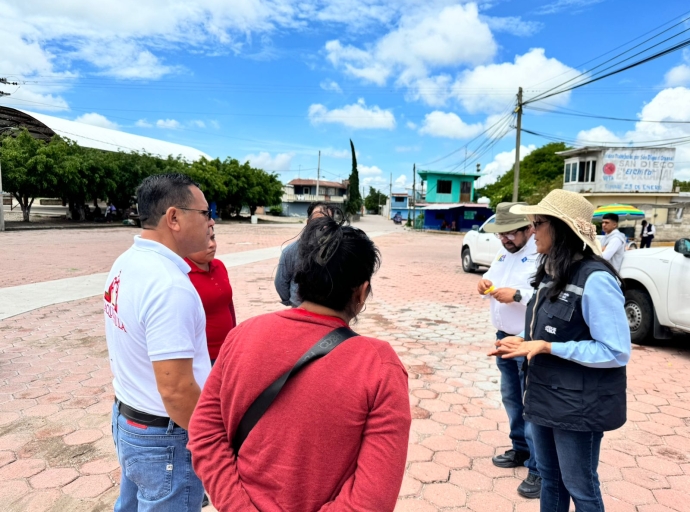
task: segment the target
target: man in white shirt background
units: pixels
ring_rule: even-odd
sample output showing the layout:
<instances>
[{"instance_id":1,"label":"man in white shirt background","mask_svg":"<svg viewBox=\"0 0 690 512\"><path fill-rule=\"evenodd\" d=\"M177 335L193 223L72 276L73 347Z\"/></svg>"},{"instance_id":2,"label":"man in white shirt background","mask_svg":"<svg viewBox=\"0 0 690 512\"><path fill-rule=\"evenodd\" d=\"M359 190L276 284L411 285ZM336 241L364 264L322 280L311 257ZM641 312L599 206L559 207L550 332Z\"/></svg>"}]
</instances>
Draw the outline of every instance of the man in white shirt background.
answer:
<instances>
[{"instance_id":1,"label":"man in white shirt background","mask_svg":"<svg viewBox=\"0 0 690 512\"><path fill-rule=\"evenodd\" d=\"M104 297L106 335L115 393L112 430L122 472L119 496L113 509L117 512L200 511L203 497L203 486L193 471L190 452L186 448L188 423L211 368L205 336L205 315L201 301L187 274L191 270L183 258L208 246L214 223L203 193L191 179L181 174L164 174L147 177L136 191L143 232L134 239L134 245L116 260L107 279Z\"/></svg>"},{"instance_id":2,"label":"man in white shirt background","mask_svg":"<svg viewBox=\"0 0 690 512\"><path fill-rule=\"evenodd\" d=\"M478 284L478 293L490 298L491 318L499 339L521 333L525 327L526 306L533 294L532 279L536 271L538 257L531 224L526 217L510 213L509 209L517 203L501 203L497 206L495 222L484 227L485 231L495 233L503 245L490 267ZM537 468L529 425L523 419L524 373L522 369L524 358L504 359L497 357L496 361L501 375L501 393L503 404L508 415L512 448L503 454L492 457L494 465L504 468L527 466L529 476L518 486L517 493L528 498L538 498L541 490L541 480Z\"/></svg>"},{"instance_id":3,"label":"man in white shirt background","mask_svg":"<svg viewBox=\"0 0 690 512\"><path fill-rule=\"evenodd\" d=\"M617 214L613 213L608 213L603 215L601 224L604 235L601 241L602 251L603 258L610 262L616 271L620 270L625 251L626 241L625 235L618 230L618 226L619 218Z\"/></svg>"}]
</instances>

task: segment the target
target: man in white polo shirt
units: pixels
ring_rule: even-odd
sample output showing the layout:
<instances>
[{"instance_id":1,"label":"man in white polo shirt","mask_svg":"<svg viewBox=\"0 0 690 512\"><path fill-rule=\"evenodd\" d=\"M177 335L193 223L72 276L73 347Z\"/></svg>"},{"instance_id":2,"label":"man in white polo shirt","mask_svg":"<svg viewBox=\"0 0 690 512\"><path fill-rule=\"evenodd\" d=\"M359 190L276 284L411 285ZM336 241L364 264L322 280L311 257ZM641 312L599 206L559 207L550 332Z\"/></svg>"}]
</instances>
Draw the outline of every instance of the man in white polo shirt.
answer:
<instances>
[{"instance_id":1,"label":"man in white polo shirt","mask_svg":"<svg viewBox=\"0 0 690 512\"><path fill-rule=\"evenodd\" d=\"M119 495L114 508L115 512L200 511L204 489L191 464L191 455L186 448L188 423L211 368L205 336L205 315L201 301L187 274L191 270L182 258L207 247L214 222L203 194L193 181L182 174L164 174L147 177L136 191L143 232L135 238L134 245L116 260L107 279L104 297L106 335L115 393L113 412L113 435L122 472Z\"/></svg>"},{"instance_id":2,"label":"man in white polo shirt","mask_svg":"<svg viewBox=\"0 0 690 512\"><path fill-rule=\"evenodd\" d=\"M538 257L531 224L526 217L510 213L509 209L517 203L501 203L497 206L495 222L484 227L485 231L495 233L503 246L496 256L489 270L478 284L478 293L490 298L491 316L492 322L497 331L497 339L521 333L525 326L526 307L533 294L532 279L537 269ZM525 465L528 469L528 477L518 486L517 493L528 498L538 498L541 490L541 479L537 470L530 428L523 418L524 373L521 368L525 358L503 359L499 357L495 360L501 374L501 392L503 404L508 414L512 449L492 459L494 465L504 468L511 468Z\"/></svg>"}]
</instances>

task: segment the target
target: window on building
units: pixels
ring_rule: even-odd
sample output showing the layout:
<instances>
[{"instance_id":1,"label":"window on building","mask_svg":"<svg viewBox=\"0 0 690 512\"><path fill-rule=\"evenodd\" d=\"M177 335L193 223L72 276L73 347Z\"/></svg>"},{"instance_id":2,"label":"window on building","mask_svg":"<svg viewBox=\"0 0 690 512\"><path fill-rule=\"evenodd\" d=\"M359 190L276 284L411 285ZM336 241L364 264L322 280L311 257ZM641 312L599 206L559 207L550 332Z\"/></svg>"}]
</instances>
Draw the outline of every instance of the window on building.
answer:
<instances>
[{"instance_id":1,"label":"window on building","mask_svg":"<svg viewBox=\"0 0 690 512\"><path fill-rule=\"evenodd\" d=\"M565 164L565 168L564 181L566 183L570 182L570 176L571 168L571 164Z\"/></svg>"},{"instance_id":2,"label":"window on building","mask_svg":"<svg viewBox=\"0 0 690 512\"><path fill-rule=\"evenodd\" d=\"M585 176L586 178L586 162L580 160L579 165L578 178L577 182L584 182L586 181Z\"/></svg>"},{"instance_id":3,"label":"window on building","mask_svg":"<svg viewBox=\"0 0 690 512\"><path fill-rule=\"evenodd\" d=\"M567 165L566 168L566 177L565 182L569 182L590 183L595 181L596 173L596 160L588 160L574 163L571 164L570 180L567 177Z\"/></svg>"},{"instance_id":4,"label":"window on building","mask_svg":"<svg viewBox=\"0 0 690 512\"><path fill-rule=\"evenodd\" d=\"M452 192L452 181L450 180L438 180L437 183L437 193L442 194L451 194Z\"/></svg>"},{"instance_id":5,"label":"window on building","mask_svg":"<svg viewBox=\"0 0 690 512\"><path fill-rule=\"evenodd\" d=\"M577 182L578 166L578 164L579 163L575 162L571 164L571 176L570 181L573 182Z\"/></svg>"},{"instance_id":6,"label":"window on building","mask_svg":"<svg viewBox=\"0 0 690 512\"><path fill-rule=\"evenodd\" d=\"M592 160L591 163L590 178L590 182L594 182L595 181L596 169L596 160Z\"/></svg>"},{"instance_id":7,"label":"window on building","mask_svg":"<svg viewBox=\"0 0 690 512\"><path fill-rule=\"evenodd\" d=\"M406 198L401 196L398 196L394 197L394 202L399 203L404 203L405 199Z\"/></svg>"}]
</instances>

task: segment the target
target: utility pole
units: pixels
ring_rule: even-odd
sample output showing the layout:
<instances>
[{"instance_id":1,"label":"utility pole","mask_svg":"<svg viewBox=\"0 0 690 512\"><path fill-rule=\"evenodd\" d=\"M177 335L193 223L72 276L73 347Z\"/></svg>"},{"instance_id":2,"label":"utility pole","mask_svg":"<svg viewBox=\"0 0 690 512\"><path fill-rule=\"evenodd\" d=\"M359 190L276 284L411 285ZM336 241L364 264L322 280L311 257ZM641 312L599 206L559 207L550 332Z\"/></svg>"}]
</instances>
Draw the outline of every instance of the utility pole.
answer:
<instances>
[{"instance_id":1,"label":"utility pole","mask_svg":"<svg viewBox=\"0 0 690 512\"><path fill-rule=\"evenodd\" d=\"M414 230L416 227L416 164L413 164L413 187L412 191L413 191L412 197L413 203L413 219L412 226Z\"/></svg>"},{"instance_id":2,"label":"utility pole","mask_svg":"<svg viewBox=\"0 0 690 512\"><path fill-rule=\"evenodd\" d=\"M389 208L388 212L389 214L389 218L391 217L392 205L392 171L390 174L389 194Z\"/></svg>"},{"instance_id":3,"label":"utility pole","mask_svg":"<svg viewBox=\"0 0 690 512\"><path fill-rule=\"evenodd\" d=\"M316 192L317 200L318 201L319 190L320 172L320 152L321 154L320 150L318 154L317 174Z\"/></svg>"},{"instance_id":4,"label":"utility pole","mask_svg":"<svg viewBox=\"0 0 690 512\"><path fill-rule=\"evenodd\" d=\"M523 98L523 91L522 87L519 87L517 98L517 105L515 111L517 114L516 139L516 149L514 169L514 178L512 202L518 202L519 179L520 163L521 126L523 106L522 100Z\"/></svg>"}]
</instances>

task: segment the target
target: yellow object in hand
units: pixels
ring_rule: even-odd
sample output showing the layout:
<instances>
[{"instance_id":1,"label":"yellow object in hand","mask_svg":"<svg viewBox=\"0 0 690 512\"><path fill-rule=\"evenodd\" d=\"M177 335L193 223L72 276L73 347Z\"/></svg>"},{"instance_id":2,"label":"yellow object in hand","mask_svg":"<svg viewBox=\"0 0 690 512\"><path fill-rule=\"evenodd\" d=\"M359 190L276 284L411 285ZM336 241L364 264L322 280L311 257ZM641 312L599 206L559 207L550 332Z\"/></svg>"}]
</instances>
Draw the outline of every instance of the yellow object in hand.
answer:
<instances>
[{"instance_id":1,"label":"yellow object in hand","mask_svg":"<svg viewBox=\"0 0 690 512\"><path fill-rule=\"evenodd\" d=\"M495 290L495 286L493 284L491 287L487 289L484 293L484 295L488 295L489 294L493 291Z\"/></svg>"}]
</instances>

